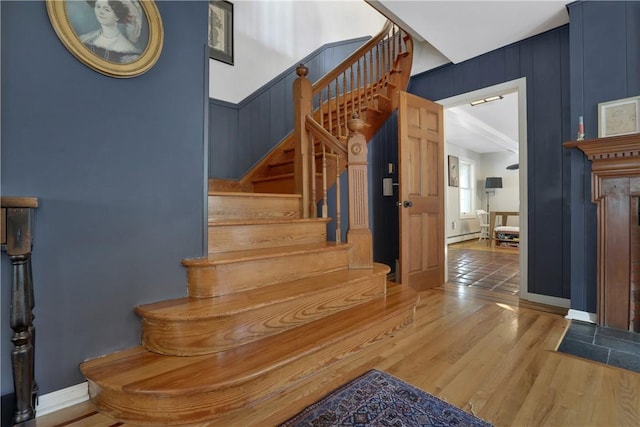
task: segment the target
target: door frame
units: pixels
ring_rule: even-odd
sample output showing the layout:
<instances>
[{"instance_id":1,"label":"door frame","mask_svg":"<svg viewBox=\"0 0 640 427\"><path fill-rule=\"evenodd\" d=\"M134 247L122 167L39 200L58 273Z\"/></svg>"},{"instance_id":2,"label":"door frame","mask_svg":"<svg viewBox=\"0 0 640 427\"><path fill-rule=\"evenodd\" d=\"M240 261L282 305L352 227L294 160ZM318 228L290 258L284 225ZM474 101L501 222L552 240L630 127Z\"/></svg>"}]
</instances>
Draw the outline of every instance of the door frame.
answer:
<instances>
[{"instance_id":1,"label":"door frame","mask_svg":"<svg viewBox=\"0 0 640 427\"><path fill-rule=\"evenodd\" d=\"M519 150L518 154L519 162L519 177L520 211L519 221L520 233L519 263L520 273L520 291L518 296L522 299L556 305L555 297L552 297L528 293L528 191L527 168L527 110L526 87L526 77L517 79L447 98L434 101L440 104L446 109L468 103L475 100L516 92L518 93L518 116ZM445 238L445 281L449 280L447 267L448 255ZM445 161L446 161L448 153L445 133ZM447 204L447 192L445 192L445 207ZM446 233L446 220L445 222L445 237ZM556 298L561 301L565 299ZM548 300L550 297L553 301Z\"/></svg>"}]
</instances>

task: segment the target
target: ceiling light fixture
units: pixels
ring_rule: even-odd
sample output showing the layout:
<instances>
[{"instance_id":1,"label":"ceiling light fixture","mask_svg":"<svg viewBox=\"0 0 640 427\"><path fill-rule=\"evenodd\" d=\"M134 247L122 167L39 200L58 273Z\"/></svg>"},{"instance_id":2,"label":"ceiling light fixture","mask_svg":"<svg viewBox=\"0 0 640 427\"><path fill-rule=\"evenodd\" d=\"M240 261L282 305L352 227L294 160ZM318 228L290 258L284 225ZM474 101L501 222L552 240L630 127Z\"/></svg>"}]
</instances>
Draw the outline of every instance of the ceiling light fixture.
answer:
<instances>
[{"instance_id":1,"label":"ceiling light fixture","mask_svg":"<svg viewBox=\"0 0 640 427\"><path fill-rule=\"evenodd\" d=\"M470 106L474 106L482 104L489 102L503 99L504 97L500 95L501 96L495 96L470 102Z\"/></svg>"}]
</instances>

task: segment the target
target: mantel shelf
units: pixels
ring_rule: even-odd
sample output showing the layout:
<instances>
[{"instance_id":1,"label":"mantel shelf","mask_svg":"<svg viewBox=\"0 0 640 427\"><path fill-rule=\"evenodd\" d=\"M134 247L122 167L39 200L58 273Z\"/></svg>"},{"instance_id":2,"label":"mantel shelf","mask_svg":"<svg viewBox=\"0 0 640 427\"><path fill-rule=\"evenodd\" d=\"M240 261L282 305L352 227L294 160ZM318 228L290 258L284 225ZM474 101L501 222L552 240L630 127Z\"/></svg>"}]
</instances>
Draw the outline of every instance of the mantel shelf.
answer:
<instances>
[{"instance_id":1,"label":"mantel shelf","mask_svg":"<svg viewBox=\"0 0 640 427\"><path fill-rule=\"evenodd\" d=\"M619 158L640 157L640 134L634 134L611 137L601 138L579 141L574 141L566 142L562 145L567 148L577 148L584 152L590 160L595 161Z\"/></svg>"},{"instance_id":2,"label":"mantel shelf","mask_svg":"<svg viewBox=\"0 0 640 427\"><path fill-rule=\"evenodd\" d=\"M35 197L0 197L0 203L2 208L38 208L38 199Z\"/></svg>"}]
</instances>

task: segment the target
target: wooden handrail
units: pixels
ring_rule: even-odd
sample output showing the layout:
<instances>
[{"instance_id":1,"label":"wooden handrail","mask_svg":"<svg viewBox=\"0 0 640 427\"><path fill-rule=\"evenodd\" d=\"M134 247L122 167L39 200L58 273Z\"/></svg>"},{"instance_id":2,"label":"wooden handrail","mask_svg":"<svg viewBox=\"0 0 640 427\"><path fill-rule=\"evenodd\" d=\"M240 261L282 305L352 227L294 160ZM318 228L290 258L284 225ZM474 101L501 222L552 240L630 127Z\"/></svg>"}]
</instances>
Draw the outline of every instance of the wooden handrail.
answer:
<instances>
[{"instance_id":1,"label":"wooden handrail","mask_svg":"<svg viewBox=\"0 0 640 427\"><path fill-rule=\"evenodd\" d=\"M308 70L302 63L296 70L299 77L294 83L294 91L295 189L301 196L301 217L315 217L317 213L316 201L321 193L321 216L327 217L327 185L329 173L328 158L334 158L336 191L336 243L341 242L340 219L340 173L345 165L348 171L348 194L349 226L346 238L352 246L349 257L349 268L373 268L372 239L368 221L367 140L362 130L368 125L361 117L371 115L371 120L383 121L394 108L397 91L403 89L410 73L412 53L412 42L410 36L392 23L388 21L380 32L348 57L343 62L312 85L307 78ZM316 159L322 159L321 174L316 173ZM316 179L321 179L322 190L318 191ZM316 142L321 147L321 153L316 154Z\"/></svg>"},{"instance_id":2,"label":"wooden handrail","mask_svg":"<svg viewBox=\"0 0 640 427\"><path fill-rule=\"evenodd\" d=\"M308 139L302 132L306 120L305 116L309 114L342 144L345 144L349 134L346 123L355 112L365 121L365 128L361 131L367 140L371 138L397 106L396 91L405 89L410 76L412 60L413 45L411 36L396 25L388 20L380 32L351 54L334 69L314 83L305 82L305 91L294 93L294 104L300 103L299 95L304 93L305 111L297 111L302 115L295 115L294 128L299 127L281 141L280 145L253 167L240 181L240 188L252 189L254 180L271 175L270 162L279 159L282 151L298 146L301 138ZM305 152L300 151L296 156L299 161L295 174L297 177L302 165L309 171L309 149L305 147ZM301 178L307 182L303 184L298 176L293 192L304 195L301 189L311 182L306 178ZM330 187L335 182L334 178L329 178ZM301 64L296 71L305 67ZM303 204L309 206L306 199ZM347 162L342 162L343 169ZM294 109L301 107L294 105Z\"/></svg>"},{"instance_id":3,"label":"wooden handrail","mask_svg":"<svg viewBox=\"0 0 640 427\"><path fill-rule=\"evenodd\" d=\"M392 21L387 21L382 30L350 55L337 66L318 80L312 86L312 93L315 95L323 88L333 81L343 73L352 65L359 61L362 57L387 36L393 25Z\"/></svg>"},{"instance_id":4,"label":"wooden handrail","mask_svg":"<svg viewBox=\"0 0 640 427\"><path fill-rule=\"evenodd\" d=\"M317 140L318 140L335 153L345 159L347 158L347 147L343 144L330 133L315 120L311 116L307 115L305 123L306 123L307 130L311 132Z\"/></svg>"}]
</instances>

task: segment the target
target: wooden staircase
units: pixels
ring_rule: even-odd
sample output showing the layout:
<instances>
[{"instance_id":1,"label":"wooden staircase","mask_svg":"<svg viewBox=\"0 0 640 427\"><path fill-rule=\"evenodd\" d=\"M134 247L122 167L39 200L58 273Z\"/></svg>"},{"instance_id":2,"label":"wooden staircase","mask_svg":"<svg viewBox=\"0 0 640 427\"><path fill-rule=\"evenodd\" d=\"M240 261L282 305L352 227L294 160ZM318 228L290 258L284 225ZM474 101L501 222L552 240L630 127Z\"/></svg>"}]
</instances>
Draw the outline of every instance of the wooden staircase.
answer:
<instances>
[{"instance_id":1,"label":"wooden staircase","mask_svg":"<svg viewBox=\"0 0 640 427\"><path fill-rule=\"evenodd\" d=\"M397 92L406 89L410 76L413 54L413 45L412 38L400 28L389 21L379 33L348 57L337 67L312 85L310 96L313 97L313 119L344 145L349 135L347 121L356 113L365 123L362 133L366 141L370 140L397 108ZM296 193L294 163L297 140L295 132L291 132L238 182L232 182L225 180L210 180L210 189L224 191L240 191L274 193ZM346 168L344 161L335 172L335 163L331 162L328 166L328 187L335 183L335 175ZM315 141L315 159L317 172L322 169L320 143ZM318 189L320 186L320 177L318 176ZM321 198L317 195L316 202Z\"/></svg>"},{"instance_id":2,"label":"wooden staircase","mask_svg":"<svg viewBox=\"0 0 640 427\"><path fill-rule=\"evenodd\" d=\"M301 220L290 207L301 196L212 192L208 198L217 208L210 211L210 235L223 234L225 244L212 241L209 257L186 260L189 297L139 306L135 310L142 319L142 346L84 362L80 368L89 381L91 397L99 409L123 422L145 425L177 425L209 422L232 411L278 396L279 392L319 374L324 369L368 344L413 321L418 294L409 288L387 285L388 266L376 264L370 269L349 269L347 255L351 245L328 242L316 224L324 225L324 219ZM237 228L237 234L226 230Z\"/></svg>"},{"instance_id":3,"label":"wooden staircase","mask_svg":"<svg viewBox=\"0 0 640 427\"><path fill-rule=\"evenodd\" d=\"M136 310L142 321L142 346L86 361L80 368L89 383L90 397L101 411L123 422L139 425L216 425L218 420L277 398L287 389L311 382L336 363L413 321L418 295L413 289L387 282L388 266L373 262L370 230L368 224L366 173L366 142L394 110L395 91L406 87L411 66L411 38L389 23L381 33L313 87L305 78L305 67L299 67L299 78L294 85L294 95L307 101L296 102L296 126L293 133L238 185L213 181L209 193L208 256L182 260L187 272L187 297L138 306ZM335 241L327 240L326 193L347 167L349 179L349 229L346 243L342 243L338 232ZM322 217L318 218L316 201L322 200ZM283 420L295 414L282 414Z\"/></svg>"}]
</instances>

